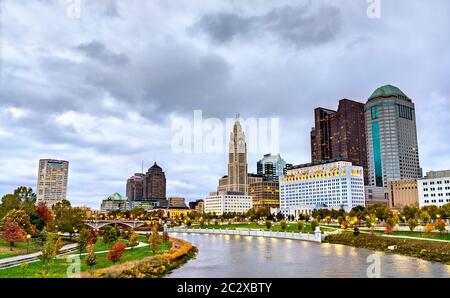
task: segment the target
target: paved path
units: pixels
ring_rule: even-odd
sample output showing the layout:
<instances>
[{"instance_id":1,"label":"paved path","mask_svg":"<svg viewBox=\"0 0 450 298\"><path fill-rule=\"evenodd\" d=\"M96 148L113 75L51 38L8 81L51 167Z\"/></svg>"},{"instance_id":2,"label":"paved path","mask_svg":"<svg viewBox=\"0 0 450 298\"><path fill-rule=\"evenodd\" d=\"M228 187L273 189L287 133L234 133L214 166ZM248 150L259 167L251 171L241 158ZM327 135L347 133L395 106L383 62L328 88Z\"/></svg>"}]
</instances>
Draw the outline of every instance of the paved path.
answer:
<instances>
[{"instance_id":1,"label":"paved path","mask_svg":"<svg viewBox=\"0 0 450 298\"><path fill-rule=\"evenodd\" d=\"M24 255L20 255L6 258L0 259L0 270L12 267L19 265L24 262L32 262L38 260L39 260L39 258L42 253L41 251L33 253ZM68 254L66 253L71 252L77 249L78 245L77 243L72 243L70 244L64 245L60 250L60 251L59 255Z\"/></svg>"},{"instance_id":2,"label":"paved path","mask_svg":"<svg viewBox=\"0 0 450 298\"><path fill-rule=\"evenodd\" d=\"M137 246L133 247L127 247L126 250L135 249L133 248L138 248L142 247L149 246L149 244L143 242L139 242L139 244ZM110 250L107 250L103 251L99 251L93 253L98 254L108 253L109 251ZM68 256L84 256L88 254L89 253L82 253L81 255L79 254L74 254Z\"/></svg>"}]
</instances>

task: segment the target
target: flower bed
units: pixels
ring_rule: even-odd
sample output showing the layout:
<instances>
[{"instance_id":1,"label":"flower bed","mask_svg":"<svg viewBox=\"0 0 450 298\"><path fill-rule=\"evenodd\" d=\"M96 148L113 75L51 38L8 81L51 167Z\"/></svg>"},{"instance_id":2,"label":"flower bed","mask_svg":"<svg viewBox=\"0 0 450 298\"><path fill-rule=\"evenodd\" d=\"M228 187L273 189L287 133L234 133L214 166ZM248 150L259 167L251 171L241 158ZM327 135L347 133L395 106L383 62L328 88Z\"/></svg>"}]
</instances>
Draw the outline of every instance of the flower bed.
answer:
<instances>
[{"instance_id":1,"label":"flower bed","mask_svg":"<svg viewBox=\"0 0 450 298\"><path fill-rule=\"evenodd\" d=\"M363 234L355 235L352 233L343 233L339 234L333 234L326 237L325 242L336 244L342 244L366 249L382 251L388 253L395 253L427 260L450 264L450 243L408 239L392 238ZM390 250L388 246L396 246L395 250Z\"/></svg>"},{"instance_id":2,"label":"flower bed","mask_svg":"<svg viewBox=\"0 0 450 298\"><path fill-rule=\"evenodd\" d=\"M172 246L170 250L164 254L147 257L141 260L127 262L116 266L112 266L107 268L98 270L93 273L93 276L97 278L156 278L161 277L169 273L174 269L179 267L193 257L194 257L197 251L196 247L184 240L176 238L169 238ZM90 277L89 273L82 276L85 277Z\"/></svg>"}]
</instances>

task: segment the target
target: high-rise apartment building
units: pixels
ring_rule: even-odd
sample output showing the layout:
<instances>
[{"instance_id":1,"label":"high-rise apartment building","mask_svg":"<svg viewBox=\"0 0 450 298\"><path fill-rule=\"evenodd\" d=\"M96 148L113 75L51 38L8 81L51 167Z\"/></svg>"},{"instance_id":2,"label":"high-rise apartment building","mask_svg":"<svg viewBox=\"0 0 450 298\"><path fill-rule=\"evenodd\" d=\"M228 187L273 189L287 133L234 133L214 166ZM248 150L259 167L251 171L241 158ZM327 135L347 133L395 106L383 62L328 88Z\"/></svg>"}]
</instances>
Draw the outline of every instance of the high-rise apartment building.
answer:
<instances>
[{"instance_id":1,"label":"high-rise apartment building","mask_svg":"<svg viewBox=\"0 0 450 298\"><path fill-rule=\"evenodd\" d=\"M135 175L131 177L127 180L126 191L126 195L128 199L133 201L138 200L142 200L143 198L144 188L144 184L145 174L141 173L136 173Z\"/></svg>"},{"instance_id":2,"label":"high-rise apartment building","mask_svg":"<svg viewBox=\"0 0 450 298\"><path fill-rule=\"evenodd\" d=\"M69 162L64 160L44 159L39 160L39 166L37 188L37 201L46 203L47 205L52 206L57 203L67 199L67 186L68 180Z\"/></svg>"},{"instance_id":3,"label":"high-rise apartment building","mask_svg":"<svg viewBox=\"0 0 450 298\"><path fill-rule=\"evenodd\" d=\"M145 176L143 184L143 200L166 200L166 179L165 174L159 166L155 162L153 166L149 168L149 169Z\"/></svg>"},{"instance_id":4,"label":"high-rise apartment building","mask_svg":"<svg viewBox=\"0 0 450 298\"><path fill-rule=\"evenodd\" d=\"M337 111L321 108L315 109L315 126L311 132L311 154L313 163L322 162L339 159L350 162L354 165L361 166L367 171L367 159L366 140L364 110L364 104L347 99L341 99Z\"/></svg>"},{"instance_id":5,"label":"high-rise apartment building","mask_svg":"<svg viewBox=\"0 0 450 298\"><path fill-rule=\"evenodd\" d=\"M390 85L386 85L377 89L370 97L365 106L365 112L367 139L368 165L369 177L369 184L378 187L388 187L388 181L414 178L419 178L421 174L419 159L415 112L415 106L411 99L406 96L399 88Z\"/></svg>"}]
</instances>

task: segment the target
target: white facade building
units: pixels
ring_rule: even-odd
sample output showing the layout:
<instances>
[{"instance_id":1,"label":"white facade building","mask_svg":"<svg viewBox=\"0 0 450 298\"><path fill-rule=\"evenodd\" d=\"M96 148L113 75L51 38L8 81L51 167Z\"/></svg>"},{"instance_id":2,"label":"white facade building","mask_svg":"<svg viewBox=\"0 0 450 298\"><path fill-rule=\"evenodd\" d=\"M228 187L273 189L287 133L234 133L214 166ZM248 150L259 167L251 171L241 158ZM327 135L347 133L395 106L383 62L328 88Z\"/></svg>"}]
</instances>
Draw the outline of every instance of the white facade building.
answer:
<instances>
[{"instance_id":1,"label":"white facade building","mask_svg":"<svg viewBox=\"0 0 450 298\"><path fill-rule=\"evenodd\" d=\"M49 206L52 206L63 200L67 200L67 186L68 182L69 162L63 160L45 159L41 159L39 162L38 178L37 187L37 202L43 202Z\"/></svg>"},{"instance_id":2,"label":"white facade building","mask_svg":"<svg viewBox=\"0 0 450 298\"><path fill-rule=\"evenodd\" d=\"M362 167L358 166L353 166L351 162L338 161L329 163L317 164L309 164L294 167L288 170L286 176L281 177L280 182L280 206L281 212L285 215L293 215L296 217L303 213L311 214L314 209L338 209L343 208L348 211L357 206L365 206L364 179L364 172Z\"/></svg>"},{"instance_id":3,"label":"white facade building","mask_svg":"<svg viewBox=\"0 0 450 298\"><path fill-rule=\"evenodd\" d=\"M450 203L450 170L445 171L428 172L425 178L418 180L419 207L427 206L431 205L440 206Z\"/></svg>"},{"instance_id":4,"label":"white facade building","mask_svg":"<svg viewBox=\"0 0 450 298\"><path fill-rule=\"evenodd\" d=\"M214 213L217 215L221 215L224 213L236 212L237 213L245 213L253 208L252 201L252 197L238 192L213 192L204 201L204 213Z\"/></svg>"}]
</instances>

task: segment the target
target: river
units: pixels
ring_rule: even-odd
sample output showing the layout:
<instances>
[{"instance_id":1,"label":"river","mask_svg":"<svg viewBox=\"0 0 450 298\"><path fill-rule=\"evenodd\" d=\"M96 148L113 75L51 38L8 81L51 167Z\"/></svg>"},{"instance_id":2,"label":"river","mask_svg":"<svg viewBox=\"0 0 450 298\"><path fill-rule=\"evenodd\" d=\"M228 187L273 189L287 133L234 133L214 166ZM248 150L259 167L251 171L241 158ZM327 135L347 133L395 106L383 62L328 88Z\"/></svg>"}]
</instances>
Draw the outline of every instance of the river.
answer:
<instances>
[{"instance_id":1,"label":"river","mask_svg":"<svg viewBox=\"0 0 450 298\"><path fill-rule=\"evenodd\" d=\"M292 240L220 235L208 235L177 233L172 233L171 236L182 238L197 246L199 251L197 257L171 273L168 277L175 278L298 278L324 277L328 278L339 277L353 277L359 278L368 277L367 271L378 273L380 277L388 278L395 277L417 278L422 277L450 277L450 266L442 264L405 256L372 251L348 246Z\"/></svg>"}]
</instances>

